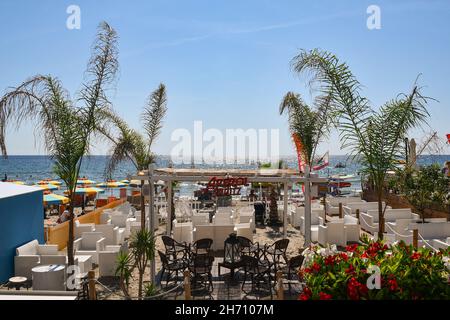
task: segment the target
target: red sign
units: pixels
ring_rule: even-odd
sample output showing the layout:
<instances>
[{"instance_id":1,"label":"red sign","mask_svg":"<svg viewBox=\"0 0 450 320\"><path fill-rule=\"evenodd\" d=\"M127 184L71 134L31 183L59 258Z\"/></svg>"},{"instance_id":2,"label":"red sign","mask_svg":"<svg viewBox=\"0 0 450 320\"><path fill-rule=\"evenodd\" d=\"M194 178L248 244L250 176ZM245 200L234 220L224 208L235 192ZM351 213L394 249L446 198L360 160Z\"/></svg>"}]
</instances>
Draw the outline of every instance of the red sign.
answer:
<instances>
[{"instance_id":1,"label":"red sign","mask_svg":"<svg viewBox=\"0 0 450 320\"><path fill-rule=\"evenodd\" d=\"M247 184L247 178L242 177L240 178L224 178L224 179L213 177L208 183L206 187L203 191L204 193L212 191L214 195L219 196L240 195L241 187Z\"/></svg>"}]
</instances>

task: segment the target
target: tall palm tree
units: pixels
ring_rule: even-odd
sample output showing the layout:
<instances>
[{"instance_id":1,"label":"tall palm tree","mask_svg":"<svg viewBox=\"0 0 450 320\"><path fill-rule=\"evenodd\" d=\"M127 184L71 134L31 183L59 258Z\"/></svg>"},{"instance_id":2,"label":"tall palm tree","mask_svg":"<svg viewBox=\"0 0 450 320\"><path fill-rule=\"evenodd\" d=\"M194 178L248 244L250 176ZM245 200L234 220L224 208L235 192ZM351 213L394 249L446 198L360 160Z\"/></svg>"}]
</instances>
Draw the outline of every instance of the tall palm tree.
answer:
<instances>
[{"instance_id":1,"label":"tall palm tree","mask_svg":"<svg viewBox=\"0 0 450 320\"><path fill-rule=\"evenodd\" d=\"M138 171L148 169L149 165L155 162L155 155L152 151L152 147L154 142L161 132L164 117L167 110L167 102L166 89L164 84L160 84L156 90L150 95L145 106L141 116L145 133L145 136L131 128L116 114L110 110L107 110L104 115L117 131L117 135L107 130L101 129L100 131L113 143L110 153L110 157L107 166L107 175L111 175L119 164L123 161L129 160ZM145 229L145 205L143 189L144 185L141 181L141 228Z\"/></svg>"},{"instance_id":2,"label":"tall palm tree","mask_svg":"<svg viewBox=\"0 0 450 320\"><path fill-rule=\"evenodd\" d=\"M6 140L6 127L12 122L18 127L26 120L35 121L37 132L43 139L48 153L54 161L54 172L65 182L70 200L70 207L69 230L67 246L68 260L69 265L74 265L73 243L74 239L74 225L73 227L76 182L79 176L84 156L88 154L91 146L91 139L99 125L104 122L103 111L111 108L107 95L108 91L115 82L118 66L117 53L117 33L105 21L99 25L98 31L86 72L86 78L76 100L71 100L67 92L57 78L50 76L37 75L7 92L0 100L0 147L3 155L7 157ZM80 102L80 106L75 105Z\"/></svg>"},{"instance_id":3,"label":"tall palm tree","mask_svg":"<svg viewBox=\"0 0 450 320\"><path fill-rule=\"evenodd\" d=\"M402 143L409 130L424 123L428 114L426 106L429 99L421 95L420 89L415 83L411 92L407 94L401 94L386 103L376 111L371 108L367 99L361 96L361 85L354 76L348 66L331 53L317 49L309 51L302 50L292 61L293 69L299 74L305 73L313 75L309 85L317 85L322 95L328 97L333 108L335 122L340 131L340 139L343 148L349 148L352 157L360 162L364 171L369 177L372 182L377 195L379 219L379 238L382 239L384 230L384 210L382 206L383 188L387 170L393 169L398 159L402 158L403 152Z\"/></svg>"},{"instance_id":4,"label":"tall palm tree","mask_svg":"<svg viewBox=\"0 0 450 320\"><path fill-rule=\"evenodd\" d=\"M300 95L289 91L283 98L279 108L280 115L286 112L288 113L288 118L291 134L297 136L301 142L302 146L302 150L301 151L305 164L312 167L317 147L320 142L329 131L330 113L331 106L329 97L323 96L316 97L313 107L311 107L303 101Z\"/></svg>"}]
</instances>

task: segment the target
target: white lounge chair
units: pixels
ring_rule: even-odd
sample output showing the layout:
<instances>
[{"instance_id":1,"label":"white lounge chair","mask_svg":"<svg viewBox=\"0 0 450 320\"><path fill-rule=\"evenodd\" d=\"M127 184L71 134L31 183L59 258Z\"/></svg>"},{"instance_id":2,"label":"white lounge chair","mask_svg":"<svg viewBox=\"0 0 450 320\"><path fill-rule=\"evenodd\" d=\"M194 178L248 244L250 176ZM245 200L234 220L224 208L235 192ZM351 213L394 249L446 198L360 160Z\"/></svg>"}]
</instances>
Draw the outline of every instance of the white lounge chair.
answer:
<instances>
[{"instance_id":1,"label":"white lounge chair","mask_svg":"<svg viewBox=\"0 0 450 320\"><path fill-rule=\"evenodd\" d=\"M250 221L246 223L240 223L235 225L234 230L234 232L238 235L236 236L241 236L250 239L252 242L253 240L253 230L251 226L252 222L251 218Z\"/></svg>"},{"instance_id":2,"label":"white lounge chair","mask_svg":"<svg viewBox=\"0 0 450 320\"><path fill-rule=\"evenodd\" d=\"M16 255L14 259L15 276L22 276L31 279L32 274L31 271L32 268L40 264L40 257L44 255L59 255L57 245L40 245L37 240L33 240L27 243L26 243L21 246L16 248Z\"/></svg>"},{"instance_id":3,"label":"white lounge chair","mask_svg":"<svg viewBox=\"0 0 450 320\"><path fill-rule=\"evenodd\" d=\"M75 255L92 255L92 262L96 264L98 263L98 252L104 248L105 244L105 239L103 233L99 232L84 232L80 238L74 241L74 249Z\"/></svg>"}]
</instances>

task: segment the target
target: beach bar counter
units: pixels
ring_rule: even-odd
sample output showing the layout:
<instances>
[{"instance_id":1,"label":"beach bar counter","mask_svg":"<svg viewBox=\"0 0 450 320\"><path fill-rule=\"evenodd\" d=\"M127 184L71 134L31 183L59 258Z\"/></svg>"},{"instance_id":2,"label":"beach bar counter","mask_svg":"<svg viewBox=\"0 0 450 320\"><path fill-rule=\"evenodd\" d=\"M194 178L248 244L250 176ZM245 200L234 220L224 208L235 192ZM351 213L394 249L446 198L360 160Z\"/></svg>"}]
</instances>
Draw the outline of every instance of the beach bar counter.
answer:
<instances>
[{"instance_id":1,"label":"beach bar counter","mask_svg":"<svg viewBox=\"0 0 450 320\"><path fill-rule=\"evenodd\" d=\"M0 283L7 282L10 277L14 276L14 257L16 253L16 248L35 239L42 244L44 240L43 192L42 188L0 182Z\"/></svg>"}]
</instances>

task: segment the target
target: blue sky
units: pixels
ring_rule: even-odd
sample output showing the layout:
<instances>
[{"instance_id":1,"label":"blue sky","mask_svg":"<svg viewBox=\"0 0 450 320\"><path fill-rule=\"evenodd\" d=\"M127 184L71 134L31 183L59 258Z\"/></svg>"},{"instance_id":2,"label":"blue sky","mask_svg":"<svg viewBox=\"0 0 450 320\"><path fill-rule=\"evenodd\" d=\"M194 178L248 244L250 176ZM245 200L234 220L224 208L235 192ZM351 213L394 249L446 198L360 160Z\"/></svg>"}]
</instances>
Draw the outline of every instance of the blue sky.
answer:
<instances>
[{"instance_id":1,"label":"blue sky","mask_svg":"<svg viewBox=\"0 0 450 320\"><path fill-rule=\"evenodd\" d=\"M349 64L355 75L365 87L363 94L369 98L375 107L411 88L418 74L422 74L418 82L424 86L424 93L438 100L429 104L430 120L426 131L437 130L442 137L450 131L450 1L361 1L282 1L254 0L138 1L39 1L1 0L0 8L0 90L17 85L28 77L41 73L57 76L73 96L79 90L98 23L104 20L111 24L119 33L119 48L120 76L112 100L115 108L133 127L140 128L139 115L148 95L161 81L167 85L169 109L162 134L155 146L155 152L167 154L171 149L170 135L177 127L192 130L194 120L203 120L203 127L224 130L228 128L280 128L281 154L293 154L292 144L288 134L287 119L278 115L278 106L283 95L288 91L300 92L308 101L310 94L303 79L299 79L290 69L289 62L300 49L322 48L333 52ZM7 143L10 154L44 154L45 150L38 140L33 139L33 124L27 124L18 131L9 128ZM66 7L76 3L81 9L81 30L66 29ZM367 6L377 4L381 10L381 30L367 30ZM343 154L336 133L332 133L329 140L321 144L320 151L330 150L330 154ZM108 148L105 144L96 144L93 154L105 154ZM411 135L419 139L424 135L420 129Z\"/></svg>"}]
</instances>

